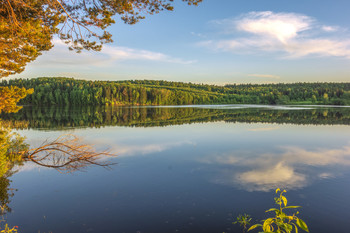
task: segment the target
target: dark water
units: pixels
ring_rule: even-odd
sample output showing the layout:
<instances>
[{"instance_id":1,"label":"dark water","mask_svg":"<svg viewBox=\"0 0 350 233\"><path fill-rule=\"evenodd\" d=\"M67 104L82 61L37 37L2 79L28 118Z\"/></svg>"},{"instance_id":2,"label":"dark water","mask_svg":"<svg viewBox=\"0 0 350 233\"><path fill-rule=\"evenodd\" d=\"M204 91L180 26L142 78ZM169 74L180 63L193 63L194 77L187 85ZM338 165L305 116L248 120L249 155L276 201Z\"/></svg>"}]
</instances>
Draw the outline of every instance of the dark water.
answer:
<instances>
[{"instance_id":1,"label":"dark water","mask_svg":"<svg viewBox=\"0 0 350 233\"><path fill-rule=\"evenodd\" d=\"M112 160L117 163L111 171L98 167L90 167L81 172L62 174L54 170L35 166L29 162L18 168L18 172L10 177L12 188L16 189L9 205L13 211L6 216L10 225L18 225L21 233L44 232L140 232L144 233L185 232L241 232L238 226L231 224L239 213L248 213L257 221L270 216L263 211L274 206L274 191L277 187L286 188L289 205L302 205L300 216L309 226L311 232L323 233L330 232L349 232L350 204L350 108L321 107L273 107L228 105L221 106L147 107L96 109L40 108L42 109L26 108L7 121L26 137L32 146L38 145L48 138L53 138L66 133L72 133L82 137L86 143L94 144L97 149L107 148L119 155Z\"/></svg>"}]
</instances>

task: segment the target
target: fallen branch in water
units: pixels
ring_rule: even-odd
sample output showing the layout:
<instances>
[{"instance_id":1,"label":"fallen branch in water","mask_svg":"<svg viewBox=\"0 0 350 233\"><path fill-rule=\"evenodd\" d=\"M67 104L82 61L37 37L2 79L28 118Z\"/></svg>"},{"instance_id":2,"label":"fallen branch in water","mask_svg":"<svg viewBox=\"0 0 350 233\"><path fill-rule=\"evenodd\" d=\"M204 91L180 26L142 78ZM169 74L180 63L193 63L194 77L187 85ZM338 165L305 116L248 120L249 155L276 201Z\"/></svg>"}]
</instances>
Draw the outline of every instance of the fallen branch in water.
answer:
<instances>
[{"instance_id":1,"label":"fallen branch in water","mask_svg":"<svg viewBox=\"0 0 350 233\"><path fill-rule=\"evenodd\" d=\"M96 152L92 146L87 144L83 144L80 139L76 136L72 135L64 135L51 142L46 142L40 146L34 149L28 151L23 157L24 160L31 161L41 166L53 168L61 172L66 172L68 173L83 169L90 165L95 165L110 168L110 166L116 164L109 161L100 161L106 157L116 156L108 151Z\"/></svg>"}]
</instances>

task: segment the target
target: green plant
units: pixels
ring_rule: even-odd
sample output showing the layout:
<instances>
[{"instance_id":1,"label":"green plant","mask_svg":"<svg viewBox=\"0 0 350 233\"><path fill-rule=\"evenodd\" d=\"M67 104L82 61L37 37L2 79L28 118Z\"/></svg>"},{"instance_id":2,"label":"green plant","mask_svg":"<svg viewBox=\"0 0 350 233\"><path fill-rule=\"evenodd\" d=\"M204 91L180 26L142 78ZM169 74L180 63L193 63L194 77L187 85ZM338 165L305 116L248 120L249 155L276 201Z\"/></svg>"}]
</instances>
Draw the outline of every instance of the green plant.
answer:
<instances>
[{"instance_id":1,"label":"green plant","mask_svg":"<svg viewBox=\"0 0 350 233\"><path fill-rule=\"evenodd\" d=\"M18 232L17 229L19 227L15 226L11 228L8 227L8 224L5 224L4 229L1 230L0 228L0 233L16 233Z\"/></svg>"},{"instance_id":2,"label":"green plant","mask_svg":"<svg viewBox=\"0 0 350 233\"><path fill-rule=\"evenodd\" d=\"M18 226L15 226L11 228L9 227L5 220L4 215L6 212L5 207L1 205L0 206L0 213L1 217L0 222L0 233L15 233L19 232L17 230ZM2 230L2 223L4 223L4 227Z\"/></svg>"},{"instance_id":3,"label":"green plant","mask_svg":"<svg viewBox=\"0 0 350 233\"><path fill-rule=\"evenodd\" d=\"M287 206L287 198L283 194L287 191L283 190L282 192L279 188L276 191L276 195L279 191L279 197L275 197L275 201L278 206L279 204L279 208L271 208L265 212L275 212L275 216L267 219L263 220L263 224L256 224L250 227L248 231L252 230L258 227L262 227L263 232L288 233L293 232L293 225L294 227L295 233L298 233L298 227L304 231L309 232L308 228L305 222L296 216L299 212L298 211L292 215L287 215L283 210L290 209L295 209L301 206Z\"/></svg>"},{"instance_id":4,"label":"green plant","mask_svg":"<svg viewBox=\"0 0 350 233\"><path fill-rule=\"evenodd\" d=\"M241 227L243 227L243 233L246 232L247 228L247 226L251 225L250 224L250 220L251 222L252 218L250 218L250 215L246 214L241 215L241 214L237 217L237 221L233 222L233 224L240 224Z\"/></svg>"}]
</instances>

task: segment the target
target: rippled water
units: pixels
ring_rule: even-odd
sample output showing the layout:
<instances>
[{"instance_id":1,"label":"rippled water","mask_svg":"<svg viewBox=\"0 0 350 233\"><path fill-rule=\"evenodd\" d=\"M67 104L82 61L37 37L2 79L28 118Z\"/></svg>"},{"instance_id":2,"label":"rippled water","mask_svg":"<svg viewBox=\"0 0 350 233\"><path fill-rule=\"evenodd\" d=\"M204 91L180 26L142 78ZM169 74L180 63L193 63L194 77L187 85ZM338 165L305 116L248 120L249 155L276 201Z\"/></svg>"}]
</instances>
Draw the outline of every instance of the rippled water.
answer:
<instances>
[{"instance_id":1,"label":"rippled water","mask_svg":"<svg viewBox=\"0 0 350 233\"><path fill-rule=\"evenodd\" d=\"M119 156L112 159L116 164L110 171L99 167L90 167L81 172L62 174L54 170L36 166L29 162L18 168L18 172L10 177L12 188L16 189L9 205L13 211L6 216L9 223L20 227L20 232L144 232L240 232L239 227L231 224L239 213L249 213L256 221L268 217L263 211L274 206L274 190L278 187L288 190L286 195L291 205L302 205L300 217L308 223L311 232L349 232L347 221L350 216L350 108L308 106L288 107L264 106L223 105L218 106L154 107L130 107L102 109L42 109L26 108L12 118L12 124L22 134L27 136L27 141L34 146L41 144L46 138L54 138L62 134L71 133L82 137L86 143L94 144L100 150L108 148Z\"/></svg>"}]
</instances>

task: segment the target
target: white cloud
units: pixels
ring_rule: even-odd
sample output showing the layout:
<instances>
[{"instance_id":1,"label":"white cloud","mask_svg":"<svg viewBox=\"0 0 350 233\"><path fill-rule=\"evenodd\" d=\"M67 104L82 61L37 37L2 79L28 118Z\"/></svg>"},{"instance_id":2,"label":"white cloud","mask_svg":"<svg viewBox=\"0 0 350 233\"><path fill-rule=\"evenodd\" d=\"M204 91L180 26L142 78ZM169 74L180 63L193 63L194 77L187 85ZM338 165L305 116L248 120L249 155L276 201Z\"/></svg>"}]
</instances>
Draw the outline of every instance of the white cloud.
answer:
<instances>
[{"instance_id":1,"label":"white cloud","mask_svg":"<svg viewBox=\"0 0 350 233\"><path fill-rule=\"evenodd\" d=\"M328 39L307 39L309 40L292 41L285 46L285 51L289 53L290 57L301 57L313 54L323 56L335 56L344 57L350 59L350 41L339 41Z\"/></svg>"},{"instance_id":2,"label":"white cloud","mask_svg":"<svg viewBox=\"0 0 350 233\"><path fill-rule=\"evenodd\" d=\"M323 31L330 32L334 32L338 30L338 27L328 26L323 26L321 27Z\"/></svg>"},{"instance_id":3,"label":"white cloud","mask_svg":"<svg viewBox=\"0 0 350 233\"><path fill-rule=\"evenodd\" d=\"M106 66L118 62L130 60L152 61L159 62L173 63L180 64L191 64L197 61L191 60L185 60L167 55L163 53L146 50L117 46L104 45L101 51L97 52L93 51L83 51L78 54L74 52L68 50L67 46L59 39L55 39L54 42L55 46L51 51L45 52L43 56L39 57L38 61L33 64L41 66L44 65L52 64L56 65L59 64L67 66L67 65L71 65L75 66L80 65Z\"/></svg>"},{"instance_id":4,"label":"white cloud","mask_svg":"<svg viewBox=\"0 0 350 233\"><path fill-rule=\"evenodd\" d=\"M251 12L235 19L227 19L214 22L224 27L225 33L228 30L235 34L243 31L246 35L238 37L237 34L234 38L222 40L211 40L200 42L199 46L207 47L219 51L229 51L237 53L278 52L280 57L291 58L298 58L312 55L315 56L325 56L342 57L350 59L350 39L339 39L341 35L332 35L339 30L334 26L322 25L312 18L308 16L294 13L276 13L269 11L263 12Z\"/></svg>"},{"instance_id":5,"label":"white cloud","mask_svg":"<svg viewBox=\"0 0 350 233\"><path fill-rule=\"evenodd\" d=\"M270 36L279 40L284 43L288 40L297 36L298 33L306 30L310 29L313 20L307 16L290 13L275 13L268 11L264 12L251 12L246 15L241 19L237 20L237 29L251 33L256 34L263 36Z\"/></svg>"},{"instance_id":6,"label":"white cloud","mask_svg":"<svg viewBox=\"0 0 350 233\"><path fill-rule=\"evenodd\" d=\"M186 61L178 58L174 58L165 54L157 52L154 52L146 50L141 50L124 47L119 47L105 46L101 52L105 55L109 56L110 59L115 60L144 60L157 61L173 63L186 64L190 64L196 62L192 60Z\"/></svg>"}]
</instances>

